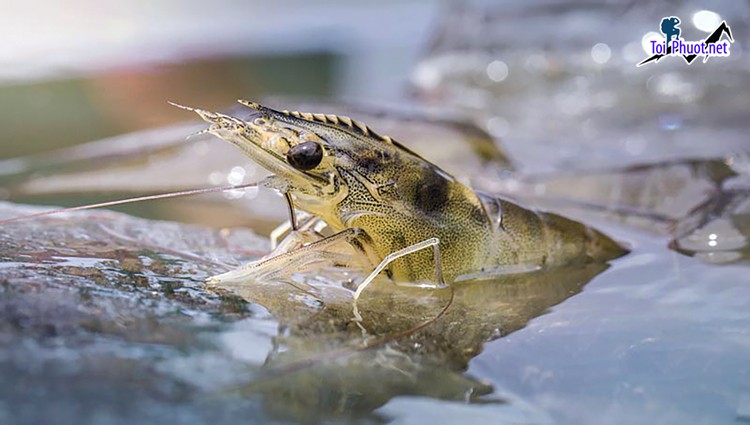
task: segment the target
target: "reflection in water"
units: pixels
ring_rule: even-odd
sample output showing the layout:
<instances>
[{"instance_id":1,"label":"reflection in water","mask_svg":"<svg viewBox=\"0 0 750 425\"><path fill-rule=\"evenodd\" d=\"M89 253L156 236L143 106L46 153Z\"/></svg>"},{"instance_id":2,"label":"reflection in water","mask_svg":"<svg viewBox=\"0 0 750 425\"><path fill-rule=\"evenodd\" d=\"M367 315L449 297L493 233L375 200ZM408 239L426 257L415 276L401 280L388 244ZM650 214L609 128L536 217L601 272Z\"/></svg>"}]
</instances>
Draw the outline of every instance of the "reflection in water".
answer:
<instances>
[{"instance_id":1,"label":"reflection in water","mask_svg":"<svg viewBox=\"0 0 750 425\"><path fill-rule=\"evenodd\" d=\"M353 319L351 299L339 287L319 288L314 296L322 302L310 302L310 293L293 289L287 282L263 283L248 282L231 288L245 299L265 306L281 324L274 348L266 360L260 380L246 385L242 390L249 393L260 393L269 412L286 419L309 421L313 419L357 417L368 414L394 397L408 395L478 403L502 401L485 397L493 392L493 388L479 379L464 374L470 359L480 353L484 343L508 334L523 327L532 319L547 312L551 307L578 293L595 276L607 268L607 264L589 264L582 267L553 269L459 283L451 290L425 290L397 287L384 280L377 282L359 303L366 335Z\"/></svg>"}]
</instances>

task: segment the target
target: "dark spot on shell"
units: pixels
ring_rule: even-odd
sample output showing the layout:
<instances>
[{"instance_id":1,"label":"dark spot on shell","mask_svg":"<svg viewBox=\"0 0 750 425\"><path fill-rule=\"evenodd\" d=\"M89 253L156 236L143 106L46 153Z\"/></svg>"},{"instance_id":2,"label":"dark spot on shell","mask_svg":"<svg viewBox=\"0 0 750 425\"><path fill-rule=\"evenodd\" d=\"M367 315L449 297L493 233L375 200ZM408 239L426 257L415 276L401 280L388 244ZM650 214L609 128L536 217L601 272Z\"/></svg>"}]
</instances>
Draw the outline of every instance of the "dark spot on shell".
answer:
<instances>
[{"instance_id":1,"label":"dark spot on shell","mask_svg":"<svg viewBox=\"0 0 750 425\"><path fill-rule=\"evenodd\" d=\"M379 150L376 150L360 155L358 162L358 166L366 173L376 173L381 171L386 163L388 162L391 156L388 152Z\"/></svg>"},{"instance_id":2,"label":"dark spot on shell","mask_svg":"<svg viewBox=\"0 0 750 425\"><path fill-rule=\"evenodd\" d=\"M381 161L377 158L371 155L365 155L360 158L358 164L363 171L367 173L375 173L381 170L383 165Z\"/></svg>"},{"instance_id":3,"label":"dark spot on shell","mask_svg":"<svg viewBox=\"0 0 750 425\"><path fill-rule=\"evenodd\" d=\"M431 169L426 169L423 175L421 183L416 186L414 200L415 206L426 213L431 213L440 211L447 202L449 197L449 182L444 178Z\"/></svg>"}]
</instances>

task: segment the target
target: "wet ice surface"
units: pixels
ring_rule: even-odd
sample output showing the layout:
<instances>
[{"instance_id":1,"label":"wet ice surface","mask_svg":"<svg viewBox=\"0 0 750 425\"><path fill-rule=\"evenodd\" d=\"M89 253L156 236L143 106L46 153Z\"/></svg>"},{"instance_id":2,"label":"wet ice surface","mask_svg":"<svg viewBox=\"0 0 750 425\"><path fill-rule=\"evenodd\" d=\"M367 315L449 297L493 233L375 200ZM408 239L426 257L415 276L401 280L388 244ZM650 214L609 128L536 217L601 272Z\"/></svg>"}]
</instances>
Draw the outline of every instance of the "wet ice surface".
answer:
<instances>
[{"instance_id":1,"label":"wet ice surface","mask_svg":"<svg viewBox=\"0 0 750 425\"><path fill-rule=\"evenodd\" d=\"M249 414L263 416L255 402L241 399L231 403L195 399L201 393L185 376L204 370L202 384L210 389L248 373L262 363L263 356L251 357L253 347L265 350L269 344L261 329L275 323L261 308L254 307L235 296L204 291L202 281L207 276L227 268L222 263L233 263L252 254L251 249L265 249L266 242L246 231L222 236L215 231L165 222L149 222L107 212L93 212L4 225L0 231L0 373L3 377L0 407L1 423L165 423L204 423L218 417L236 421ZM224 341L242 321L260 321L263 325L244 332L246 342L257 341L239 355L224 347L232 347ZM36 210L2 203L0 215L5 218ZM190 356L200 356L200 361L180 362Z\"/></svg>"},{"instance_id":2,"label":"wet ice surface","mask_svg":"<svg viewBox=\"0 0 750 425\"><path fill-rule=\"evenodd\" d=\"M352 322L351 303L341 286L327 288L322 278L312 296L287 284L252 284L233 290L251 303L225 292L207 291L202 283L205 277L266 251L268 242L247 231L224 232L167 222L154 222L107 212L91 212L7 224L0 230L1 346L4 423L159 423L168 419L175 423L293 420L297 422L359 418L365 421L407 423L433 416L438 423L490 420L511 423L581 423L595 416L607 423L722 423L744 414L743 394L748 394L750 343L746 266L715 266L665 249L668 239L601 222L595 223L632 247L633 253L612 264L507 276L498 279L462 283L454 292L396 288L381 279L360 305L367 336ZM0 210L4 218L34 210L5 203Z\"/></svg>"},{"instance_id":3,"label":"wet ice surface","mask_svg":"<svg viewBox=\"0 0 750 425\"><path fill-rule=\"evenodd\" d=\"M482 376L493 371L493 381L515 388L534 406L548 412L562 423L588 423L592 417L601 418L601 423L732 423L742 395L747 392L750 373L747 360L750 355L750 330L747 267L735 266L717 268L677 254L665 255L663 250L641 242L631 257L624 259L586 288L582 296L573 298L560 309L533 322L526 328L493 345L475 360L469 370ZM499 362L513 367L496 368Z\"/></svg>"}]
</instances>

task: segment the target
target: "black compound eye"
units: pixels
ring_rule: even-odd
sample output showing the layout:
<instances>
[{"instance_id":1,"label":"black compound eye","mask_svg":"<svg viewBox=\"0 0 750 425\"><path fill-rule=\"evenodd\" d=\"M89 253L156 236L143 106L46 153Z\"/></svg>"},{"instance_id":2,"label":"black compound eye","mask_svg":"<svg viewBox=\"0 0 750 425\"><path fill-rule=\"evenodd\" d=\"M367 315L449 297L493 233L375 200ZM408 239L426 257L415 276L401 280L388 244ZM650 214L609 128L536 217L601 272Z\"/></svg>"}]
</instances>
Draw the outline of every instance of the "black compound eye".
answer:
<instances>
[{"instance_id":1,"label":"black compound eye","mask_svg":"<svg viewBox=\"0 0 750 425\"><path fill-rule=\"evenodd\" d=\"M323 150L320 144L312 141L308 141L297 145L291 148L286 155L288 163L297 169L305 171L310 170L319 165L323 157Z\"/></svg>"}]
</instances>

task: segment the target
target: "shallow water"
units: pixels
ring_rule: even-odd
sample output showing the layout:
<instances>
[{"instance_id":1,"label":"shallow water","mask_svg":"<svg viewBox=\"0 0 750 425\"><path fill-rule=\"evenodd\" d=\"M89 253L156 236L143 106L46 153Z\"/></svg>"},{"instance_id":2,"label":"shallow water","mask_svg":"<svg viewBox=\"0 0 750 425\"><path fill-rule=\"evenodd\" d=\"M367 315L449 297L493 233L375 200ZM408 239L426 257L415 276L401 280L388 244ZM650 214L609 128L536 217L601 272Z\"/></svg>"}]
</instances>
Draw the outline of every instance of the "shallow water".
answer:
<instances>
[{"instance_id":1,"label":"shallow water","mask_svg":"<svg viewBox=\"0 0 750 425\"><path fill-rule=\"evenodd\" d=\"M159 423L180 409L180 423L231 422L250 415L258 421L289 420L304 422L333 419L409 422L435 416L440 424L463 420L535 423L579 423L598 418L607 423L728 423L745 413L750 380L746 266L715 266L665 249L666 239L601 222L595 223L631 246L633 252L613 264L513 275L486 281L463 282L452 292L394 288L381 279L360 305L367 336L353 323L349 291L330 282L362 275L313 275L314 292L300 291L284 282L255 284L233 289L245 299L205 290L202 279L265 251L267 242L245 231L224 232L130 218L119 214L94 212L5 225L0 234L4 267L0 269L3 298L3 375L6 380L3 413L18 424L54 418L65 424L96 419L121 423ZM31 210L4 204L3 218Z\"/></svg>"}]
</instances>

